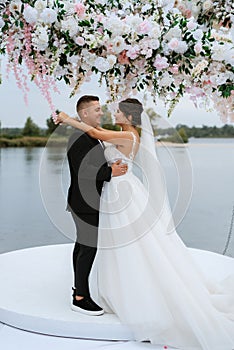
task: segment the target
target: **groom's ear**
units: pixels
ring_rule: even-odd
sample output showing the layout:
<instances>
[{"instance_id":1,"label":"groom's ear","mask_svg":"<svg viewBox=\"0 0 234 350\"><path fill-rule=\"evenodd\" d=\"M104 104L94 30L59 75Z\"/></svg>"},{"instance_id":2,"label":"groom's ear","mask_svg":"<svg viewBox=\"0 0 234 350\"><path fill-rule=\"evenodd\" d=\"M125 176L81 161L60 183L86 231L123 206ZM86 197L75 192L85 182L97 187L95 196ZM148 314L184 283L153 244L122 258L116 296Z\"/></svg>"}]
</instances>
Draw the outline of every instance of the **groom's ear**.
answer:
<instances>
[{"instance_id":1,"label":"groom's ear","mask_svg":"<svg viewBox=\"0 0 234 350\"><path fill-rule=\"evenodd\" d=\"M87 110L86 109L82 109L79 113L78 115L80 119L82 119L86 117L87 117Z\"/></svg>"},{"instance_id":2,"label":"groom's ear","mask_svg":"<svg viewBox=\"0 0 234 350\"><path fill-rule=\"evenodd\" d=\"M86 108L82 110L83 114L84 119L85 118L89 117L90 110L89 107Z\"/></svg>"}]
</instances>

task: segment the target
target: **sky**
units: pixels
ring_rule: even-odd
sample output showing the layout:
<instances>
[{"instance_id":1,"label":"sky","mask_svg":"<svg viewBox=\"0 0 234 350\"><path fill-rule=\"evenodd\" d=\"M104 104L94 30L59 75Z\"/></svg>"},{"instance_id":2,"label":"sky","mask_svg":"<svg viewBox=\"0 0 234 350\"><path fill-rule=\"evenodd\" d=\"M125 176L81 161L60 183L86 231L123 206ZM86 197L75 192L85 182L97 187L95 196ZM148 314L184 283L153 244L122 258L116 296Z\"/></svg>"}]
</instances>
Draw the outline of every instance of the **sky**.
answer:
<instances>
[{"instance_id":1,"label":"sky","mask_svg":"<svg viewBox=\"0 0 234 350\"><path fill-rule=\"evenodd\" d=\"M6 71L5 58L3 58L1 67L2 79L2 83L0 86L0 98L1 110L0 115L1 127L23 127L28 116L30 116L37 125L43 128L46 128L46 119L50 117L51 111L46 100L44 99L39 90L34 84L33 82L29 82L30 91L28 95L28 105L25 104L22 91L17 86L13 74L10 74L9 79L6 78ZM211 112L208 112L204 109L196 109L195 107L188 97L184 97L176 107L169 119L167 116L166 109L160 101L156 105L151 102L148 104L159 114L164 118L167 125L174 127L179 124L184 124L190 126L196 126L198 127L204 125L221 127L224 125L215 111ZM93 76L90 83L85 83L78 94L72 98L68 98L71 92L71 88L62 82L58 82L59 94L52 93L53 102L57 109L64 111L72 116L75 116L75 108L76 102L81 95L86 94L98 95L100 97L102 105L106 103L105 87L100 87L97 81L97 77ZM234 35L234 29L231 34Z\"/></svg>"}]
</instances>

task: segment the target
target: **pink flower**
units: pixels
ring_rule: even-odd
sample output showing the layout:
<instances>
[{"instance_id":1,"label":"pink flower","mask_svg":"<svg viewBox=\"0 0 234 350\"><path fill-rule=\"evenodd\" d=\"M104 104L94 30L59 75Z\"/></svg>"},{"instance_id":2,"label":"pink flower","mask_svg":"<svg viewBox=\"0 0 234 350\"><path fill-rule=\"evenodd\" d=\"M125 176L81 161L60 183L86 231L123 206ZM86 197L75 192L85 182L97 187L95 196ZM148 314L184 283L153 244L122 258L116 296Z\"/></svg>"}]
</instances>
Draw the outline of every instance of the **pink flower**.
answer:
<instances>
[{"instance_id":1,"label":"pink flower","mask_svg":"<svg viewBox=\"0 0 234 350\"><path fill-rule=\"evenodd\" d=\"M159 55L158 56L157 54L156 59L153 65L156 69L160 71L164 69L169 67L169 64L167 62L167 58L165 57L163 57Z\"/></svg>"},{"instance_id":2,"label":"pink flower","mask_svg":"<svg viewBox=\"0 0 234 350\"><path fill-rule=\"evenodd\" d=\"M106 46L107 51L108 53L112 53L113 45L112 41L111 43L107 43Z\"/></svg>"},{"instance_id":3,"label":"pink flower","mask_svg":"<svg viewBox=\"0 0 234 350\"><path fill-rule=\"evenodd\" d=\"M104 18L105 17L101 14L97 14L96 17L96 21L99 22L103 22Z\"/></svg>"},{"instance_id":4,"label":"pink flower","mask_svg":"<svg viewBox=\"0 0 234 350\"><path fill-rule=\"evenodd\" d=\"M190 18L192 15L192 11L188 9L186 9L184 13L184 15L186 18Z\"/></svg>"},{"instance_id":5,"label":"pink flower","mask_svg":"<svg viewBox=\"0 0 234 350\"><path fill-rule=\"evenodd\" d=\"M123 64L123 65L128 64L130 63L129 59L126 54L126 50L125 50L121 52L118 57L118 63Z\"/></svg>"},{"instance_id":6,"label":"pink flower","mask_svg":"<svg viewBox=\"0 0 234 350\"><path fill-rule=\"evenodd\" d=\"M75 8L74 6L75 11L77 14L81 19L84 18L86 9L84 5L80 3L75 4Z\"/></svg>"},{"instance_id":7,"label":"pink flower","mask_svg":"<svg viewBox=\"0 0 234 350\"><path fill-rule=\"evenodd\" d=\"M169 69L169 71L173 74L178 74L179 72L179 65L175 64L173 64Z\"/></svg>"},{"instance_id":8,"label":"pink flower","mask_svg":"<svg viewBox=\"0 0 234 350\"><path fill-rule=\"evenodd\" d=\"M199 54L202 50L202 43L201 42L197 42L194 47L195 53Z\"/></svg>"},{"instance_id":9,"label":"pink flower","mask_svg":"<svg viewBox=\"0 0 234 350\"><path fill-rule=\"evenodd\" d=\"M99 27L98 29L97 27L97 32L101 34L103 34L103 28Z\"/></svg>"},{"instance_id":10,"label":"pink flower","mask_svg":"<svg viewBox=\"0 0 234 350\"><path fill-rule=\"evenodd\" d=\"M172 50L176 50L174 49L178 48L179 44L179 40L176 38L172 38L168 44L168 47Z\"/></svg>"},{"instance_id":11,"label":"pink flower","mask_svg":"<svg viewBox=\"0 0 234 350\"><path fill-rule=\"evenodd\" d=\"M203 85L207 85L211 84L211 81L209 80L207 80L203 82Z\"/></svg>"},{"instance_id":12,"label":"pink flower","mask_svg":"<svg viewBox=\"0 0 234 350\"><path fill-rule=\"evenodd\" d=\"M186 10L186 8L184 4L180 4L178 7L178 8L181 12L182 13L184 14Z\"/></svg>"},{"instance_id":13,"label":"pink flower","mask_svg":"<svg viewBox=\"0 0 234 350\"><path fill-rule=\"evenodd\" d=\"M75 43L80 46L83 46L85 43L85 41L83 37L80 36L75 39Z\"/></svg>"},{"instance_id":14,"label":"pink flower","mask_svg":"<svg viewBox=\"0 0 234 350\"><path fill-rule=\"evenodd\" d=\"M127 51L127 55L130 59L134 59L137 58L138 55L140 50L138 45L133 45L135 46L129 46L128 50Z\"/></svg>"},{"instance_id":15,"label":"pink flower","mask_svg":"<svg viewBox=\"0 0 234 350\"><path fill-rule=\"evenodd\" d=\"M149 21L145 20L138 26L138 30L139 34L145 34L149 33L149 32L151 28L151 23Z\"/></svg>"},{"instance_id":16,"label":"pink flower","mask_svg":"<svg viewBox=\"0 0 234 350\"><path fill-rule=\"evenodd\" d=\"M195 98L203 97L205 94L201 88L200 87L192 86L191 87L187 87L186 90L187 93L191 94L191 97L189 98L197 99Z\"/></svg>"},{"instance_id":17,"label":"pink flower","mask_svg":"<svg viewBox=\"0 0 234 350\"><path fill-rule=\"evenodd\" d=\"M193 30L197 27L197 23L192 20L189 20L188 24L187 22L187 27L189 30Z\"/></svg>"}]
</instances>

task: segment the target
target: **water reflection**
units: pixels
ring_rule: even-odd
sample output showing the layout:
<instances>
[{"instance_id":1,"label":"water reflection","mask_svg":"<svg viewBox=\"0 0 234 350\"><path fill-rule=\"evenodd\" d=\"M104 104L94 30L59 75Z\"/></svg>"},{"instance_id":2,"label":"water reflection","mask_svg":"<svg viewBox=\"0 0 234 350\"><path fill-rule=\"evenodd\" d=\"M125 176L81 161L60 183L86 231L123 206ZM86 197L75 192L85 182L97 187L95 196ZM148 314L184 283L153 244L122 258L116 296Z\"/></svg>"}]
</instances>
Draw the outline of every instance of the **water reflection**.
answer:
<instances>
[{"instance_id":1,"label":"water reflection","mask_svg":"<svg viewBox=\"0 0 234 350\"><path fill-rule=\"evenodd\" d=\"M56 206L58 202L58 197L56 189L58 178L61 191L61 211L65 212L67 190L69 183L69 175L65 151L65 147L51 147L47 148L11 148L1 149L0 156L0 189L1 193L0 206L1 215L0 230L0 252L32 246L69 242L70 240L61 233L51 221L43 206L40 192L39 179L39 170L41 162L41 156L45 151L45 171L52 176L48 176L48 188L55 194L51 197L52 205ZM205 140L199 140L200 144L190 144L184 148L180 147L157 148L158 156L165 172L169 196L172 207L175 205L179 184L178 172L176 166L177 161L182 169L186 174L186 151L190 154L193 171L193 190L192 199L186 215L177 230L184 241L188 246L221 252L225 245L230 225L232 210L234 202L234 188L233 184L234 172L234 143L226 140L219 144L211 144L210 140L205 144ZM234 239L232 239L228 254L234 254ZM69 235L73 236L73 226Z\"/></svg>"}]
</instances>

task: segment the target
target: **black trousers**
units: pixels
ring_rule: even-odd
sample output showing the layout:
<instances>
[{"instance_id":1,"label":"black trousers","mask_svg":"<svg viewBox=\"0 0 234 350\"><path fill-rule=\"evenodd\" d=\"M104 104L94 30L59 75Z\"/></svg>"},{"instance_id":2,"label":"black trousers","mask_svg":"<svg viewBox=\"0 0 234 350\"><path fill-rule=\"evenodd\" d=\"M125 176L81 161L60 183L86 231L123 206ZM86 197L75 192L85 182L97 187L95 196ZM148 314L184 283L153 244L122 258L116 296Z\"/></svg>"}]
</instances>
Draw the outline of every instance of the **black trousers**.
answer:
<instances>
[{"instance_id":1,"label":"black trousers","mask_svg":"<svg viewBox=\"0 0 234 350\"><path fill-rule=\"evenodd\" d=\"M73 255L74 282L74 286L76 289L76 295L88 297L90 296L89 285L89 275L96 255L97 249L98 226L99 220L99 212L92 214L74 214L72 211L72 216L76 226L77 238L74 246Z\"/></svg>"}]
</instances>

